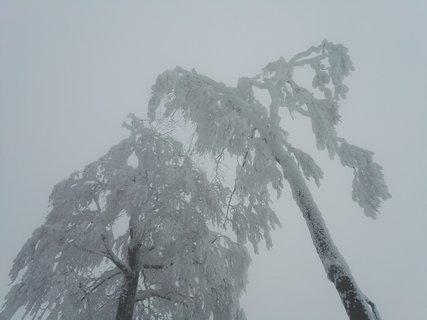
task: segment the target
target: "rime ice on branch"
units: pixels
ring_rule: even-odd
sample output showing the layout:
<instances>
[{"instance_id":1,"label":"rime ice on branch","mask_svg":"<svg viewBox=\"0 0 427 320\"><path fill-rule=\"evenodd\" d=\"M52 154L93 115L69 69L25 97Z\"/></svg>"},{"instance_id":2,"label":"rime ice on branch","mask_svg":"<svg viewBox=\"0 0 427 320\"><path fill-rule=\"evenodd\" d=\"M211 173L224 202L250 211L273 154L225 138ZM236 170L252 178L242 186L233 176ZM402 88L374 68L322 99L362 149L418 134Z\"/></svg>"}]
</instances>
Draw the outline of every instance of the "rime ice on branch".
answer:
<instances>
[{"instance_id":1,"label":"rime ice on branch","mask_svg":"<svg viewBox=\"0 0 427 320\"><path fill-rule=\"evenodd\" d=\"M184 153L181 144L169 136L144 126L142 121L131 115L131 123L123 125L130 130L130 136L111 148L107 154L55 186L50 197L51 210L44 224L35 230L14 261L10 276L14 284L7 296L0 319L11 319L19 308L23 308L30 319L169 319L191 319L242 320L246 319L239 305L239 297L246 284L246 272L250 259L245 248L219 232L224 223L224 208L230 192L218 183L210 183L204 172L197 168Z\"/></svg>"},{"instance_id":2,"label":"rime ice on branch","mask_svg":"<svg viewBox=\"0 0 427 320\"><path fill-rule=\"evenodd\" d=\"M342 80L354 69L345 46L324 41L318 46L312 47L287 61L282 58L267 65L258 76L240 78L236 87L229 87L194 71L189 72L179 67L161 74L152 89L152 96L149 106L149 117L154 120L160 107L165 118L180 111L186 120L194 124L197 139L194 146L195 151L204 154L211 154L216 161L220 161L225 151L238 159L235 187L229 202L228 221L239 236L239 240L245 241L248 237L255 247L262 233L256 232L254 237L252 231L265 230L268 244L270 241L268 231L271 222L276 223L274 214L268 205L270 201L267 186L271 186L280 194L285 179L289 183L294 197L307 223L312 239L329 279L334 283L348 315L352 320L379 319L379 314L375 306L359 289L344 259L332 241L321 214L304 180L313 178L318 185L323 173L311 156L290 144L291 135L280 126L279 108L286 108L291 115L298 114L310 120L318 149L326 149L332 159L337 155L342 164L354 169L353 198L370 218L377 216L381 201L390 197L379 165L372 160L373 153L347 143L345 139L337 135L336 126L340 118L338 104L348 90ZM293 77L295 67L311 68L314 72L312 87L318 91L301 86ZM254 88L266 91L271 99L270 105L265 106L255 98Z\"/></svg>"}]
</instances>

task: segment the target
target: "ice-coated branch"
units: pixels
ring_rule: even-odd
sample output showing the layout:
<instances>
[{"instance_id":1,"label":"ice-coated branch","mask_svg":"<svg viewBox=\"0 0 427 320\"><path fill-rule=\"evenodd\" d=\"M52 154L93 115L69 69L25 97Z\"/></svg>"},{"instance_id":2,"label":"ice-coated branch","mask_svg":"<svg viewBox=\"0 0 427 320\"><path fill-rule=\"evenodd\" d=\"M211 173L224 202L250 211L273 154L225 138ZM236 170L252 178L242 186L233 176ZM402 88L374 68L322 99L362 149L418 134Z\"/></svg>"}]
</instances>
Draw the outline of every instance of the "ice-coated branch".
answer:
<instances>
[{"instance_id":1,"label":"ice-coated branch","mask_svg":"<svg viewBox=\"0 0 427 320\"><path fill-rule=\"evenodd\" d=\"M381 199L385 200L391 197L387 187L384 181L384 177L382 171L382 167L373 161L373 152L366 150L343 141L338 151L338 155L342 164L343 165L354 169L353 191L352 196L354 201L358 203L360 207L364 208L365 215L375 219L379 212L379 208L381 204Z\"/></svg>"},{"instance_id":2,"label":"ice-coated branch","mask_svg":"<svg viewBox=\"0 0 427 320\"><path fill-rule=\"evenodd\" d=\"M88 286L88 290L84 290L83 285L83 281L80 281L79 287L83 290L84 294L84 296L80 299L83 300L89 295L94 292L100 287L107 282L117 276L122 274L122 271L109 270L105 272L99 277L97 278L96 279L93 283Z\"/></svg>"}]
</instances>

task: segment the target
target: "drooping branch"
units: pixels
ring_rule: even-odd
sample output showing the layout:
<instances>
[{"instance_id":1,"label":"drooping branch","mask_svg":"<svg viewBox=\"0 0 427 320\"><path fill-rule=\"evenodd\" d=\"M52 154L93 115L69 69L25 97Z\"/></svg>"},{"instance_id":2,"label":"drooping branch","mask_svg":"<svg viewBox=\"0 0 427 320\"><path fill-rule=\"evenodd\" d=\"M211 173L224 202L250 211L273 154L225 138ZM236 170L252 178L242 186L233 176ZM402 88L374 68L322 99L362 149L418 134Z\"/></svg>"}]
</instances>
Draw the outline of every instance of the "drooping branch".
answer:
<instances>
[{"instance_id":1,"label":"drooping branch","mask_svg":"<svg viewBox=\"0 0 427 320\"><path fill-rule=\"evenodd\" d=\"M226 222L229 221L230 221L229 216L232 200L236 192L237 184L236 182L235 182L232 190L229 197L226 210L226 213L223 226L225 226ZM249 148L244 155L241 167L244 168L247 162L250 151ZM256 128L253 128L252 131L250 138L252 139L253 138L256 131Z\"/></svg>"},{"instance_id":2,"label":"drooping branch","mask_svg":"<svg viewBox=\"0 0 427 320\"><path fill-rule=\"evenodd\" d=\"M224 216L223 205L228 190L219 181L211 182L204 171L197 167L185 152L182 144L168 135L147 127L139 120L132 117L131 135L112 147L102 158L87 165L84 169L74 173L56 185L51 194L51 210L42 226L36 230L24 246L14 262L10 277L14 283L0 313L0 319L11 320L19 314L25 318L44 318L43 313L51 318L90 319L110 319L133 320L133 312L139 312L138 317L169 318L172 313L175 318L192 320L229 319L242 318L238 298L244 288L249 257L245 249L236 247L228 254L230 244L218 243L214 246L207 244L217 232L211 229L220 228ZM131 222L125 233L114 237L113 229L125 220ZM145 304L135 307L136 292L142 288L156 289L139 295L137 299L145 299ZM218 287L222 295L212 299L212 287ZM129 159L135 155L137 159L136 166L129 164ZM228 310L218 310L218 305L227 305ZM106 262L111 268L105 272ZM143 310L147 305L150 312Z\"/></svg>"}]
</instances>

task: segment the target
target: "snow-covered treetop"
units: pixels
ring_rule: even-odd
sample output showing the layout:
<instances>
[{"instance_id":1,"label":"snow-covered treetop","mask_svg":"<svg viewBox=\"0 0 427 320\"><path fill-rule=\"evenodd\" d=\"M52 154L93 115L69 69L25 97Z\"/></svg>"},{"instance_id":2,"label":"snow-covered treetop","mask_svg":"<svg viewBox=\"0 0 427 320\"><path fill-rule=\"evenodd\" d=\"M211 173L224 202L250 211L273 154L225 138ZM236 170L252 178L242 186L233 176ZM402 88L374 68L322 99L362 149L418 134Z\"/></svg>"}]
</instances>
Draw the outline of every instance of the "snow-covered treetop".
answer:
<instances>
[{"instance_id":1,"label":"snow-covered treetop","mask_svg":"<svg viewBox=\"0 0 427 320\"><path fill-rule=\"evenodd\" d=\"M34 319L113 319L124 274L130 270L125 258L129 248L139 247L138 262L142 272L133 319L169 319L173 313L173 319L245 319L243 311L239 307L238 299L246 283L246 272L250 258L245 248L218 231L224 224L225 208L230 192L217 182L209 182L204 172L194 166L191 160L184 154L182 145L168 135L159 133L143 124L141 120L131 115L131 122L123 125L130 130L130 136L111 148L105 156L86 166L83 171L75 173L55 186L50 197L51 210L44 224L35 230L14 261L10 276L14 284L7 296L0 319L11 319L18 309L23 307L28 317Z\"/></svg>"},{"instance_id":2,"label":"snow-covered treetop","mask_svg":"<svg viewBox=\"0 0 427 320\"><path fill-rule=\"evenodd\" d=\"M271 185L279 194L282 188L283 175L271 146L275 145L279 146L298 163L306 179L313 178L318 185L323 174L310 155L290 144L288 132L281 128L280 123L279 108L287 108L291 115L299 114L310 119L318 148L327 150L331 158L337 155L343 165L354 169L353 192L353 199L363 208L366 215L372 218L377 216L381 201L390 197L379 165L373 161L372 152L347 143L345 139L337 135L336 127L340 119L338 102L345 97L348 89L343 81L354 68L345 47L325 40L320 44L296 55L287 61L283 58L267 64L260 74L253 77L243 77L239 79L236 87L229 87L194 71L189 72L179 67L161 74L152 89L152 97L149 104L149 117L155 120L158 108L163 107L163 116L167 117L178 111L182 113L187 121L194 123L197 138L194 149L201 154L210 154L216 158L221 157L226 149L232 155L237 156L240 162L237 168L236 197L255 207L268 203L267 185ZM293 73L296 67L308 67L314 71L311 89L303 87L294 80ZM254 88L264 90L269 94L271 102L268 107L259 102L254 93ZM257 215L263 215L264 211L256 210L251 212Z\"/></svg>"}]
</instances>

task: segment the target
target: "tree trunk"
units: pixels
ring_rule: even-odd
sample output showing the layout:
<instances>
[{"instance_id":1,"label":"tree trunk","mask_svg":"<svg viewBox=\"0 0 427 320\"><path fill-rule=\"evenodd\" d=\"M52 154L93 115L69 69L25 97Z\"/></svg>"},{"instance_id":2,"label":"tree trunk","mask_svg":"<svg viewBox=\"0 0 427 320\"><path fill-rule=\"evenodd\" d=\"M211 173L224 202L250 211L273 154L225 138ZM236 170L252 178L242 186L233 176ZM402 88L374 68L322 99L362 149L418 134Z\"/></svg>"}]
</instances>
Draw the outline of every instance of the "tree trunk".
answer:
<instances>
[{"instance_id":1,"label":"tree trunk","mask_svg":"<svg viewBox=\"0 0 427 320\"><path fill-rule=\"evenodd\" d=\"M380 316L374 304L362 293L353 277L349 268L344 258L335 245L331 237L320 212L294 159L289 156L281 147L276 146L274 148L276 159L281 166L285 177L289 183L295 200L302 213L307 225L312 238L313 243L323 265L329 280L333 283L339 295L350 320L381 320Z\"/></svg>"},{"instance_id":2,"label":"tree trunk","mask_svg":"<svg viewBox=\"0 0 427 320\"><path fill-rule=\"evenodd\" d=\"M116 315L116 320L132 320L134 310L136 295L138 287L138 283L140 274L140 267L139 256L140 244L135 239L133 221L131 218L130 223L129 231L130 235L130 242L128 248L128 253L127 257L129 269L129 271L124 274L124 281L119 299L119 303Z\"/></svg>"},{"instance_id":3,"label":"tree trunk","mask_svg":"<svg viewBox=\"0 0 427 320\"><path fill-rule=\"evenodd\" d=\"M138 283L139 277L139 272L132 272L129 274L124 276L124 281L119 299L119 303L116 315L116 320L132 320Z\"/></svg>"}]
</instances>

